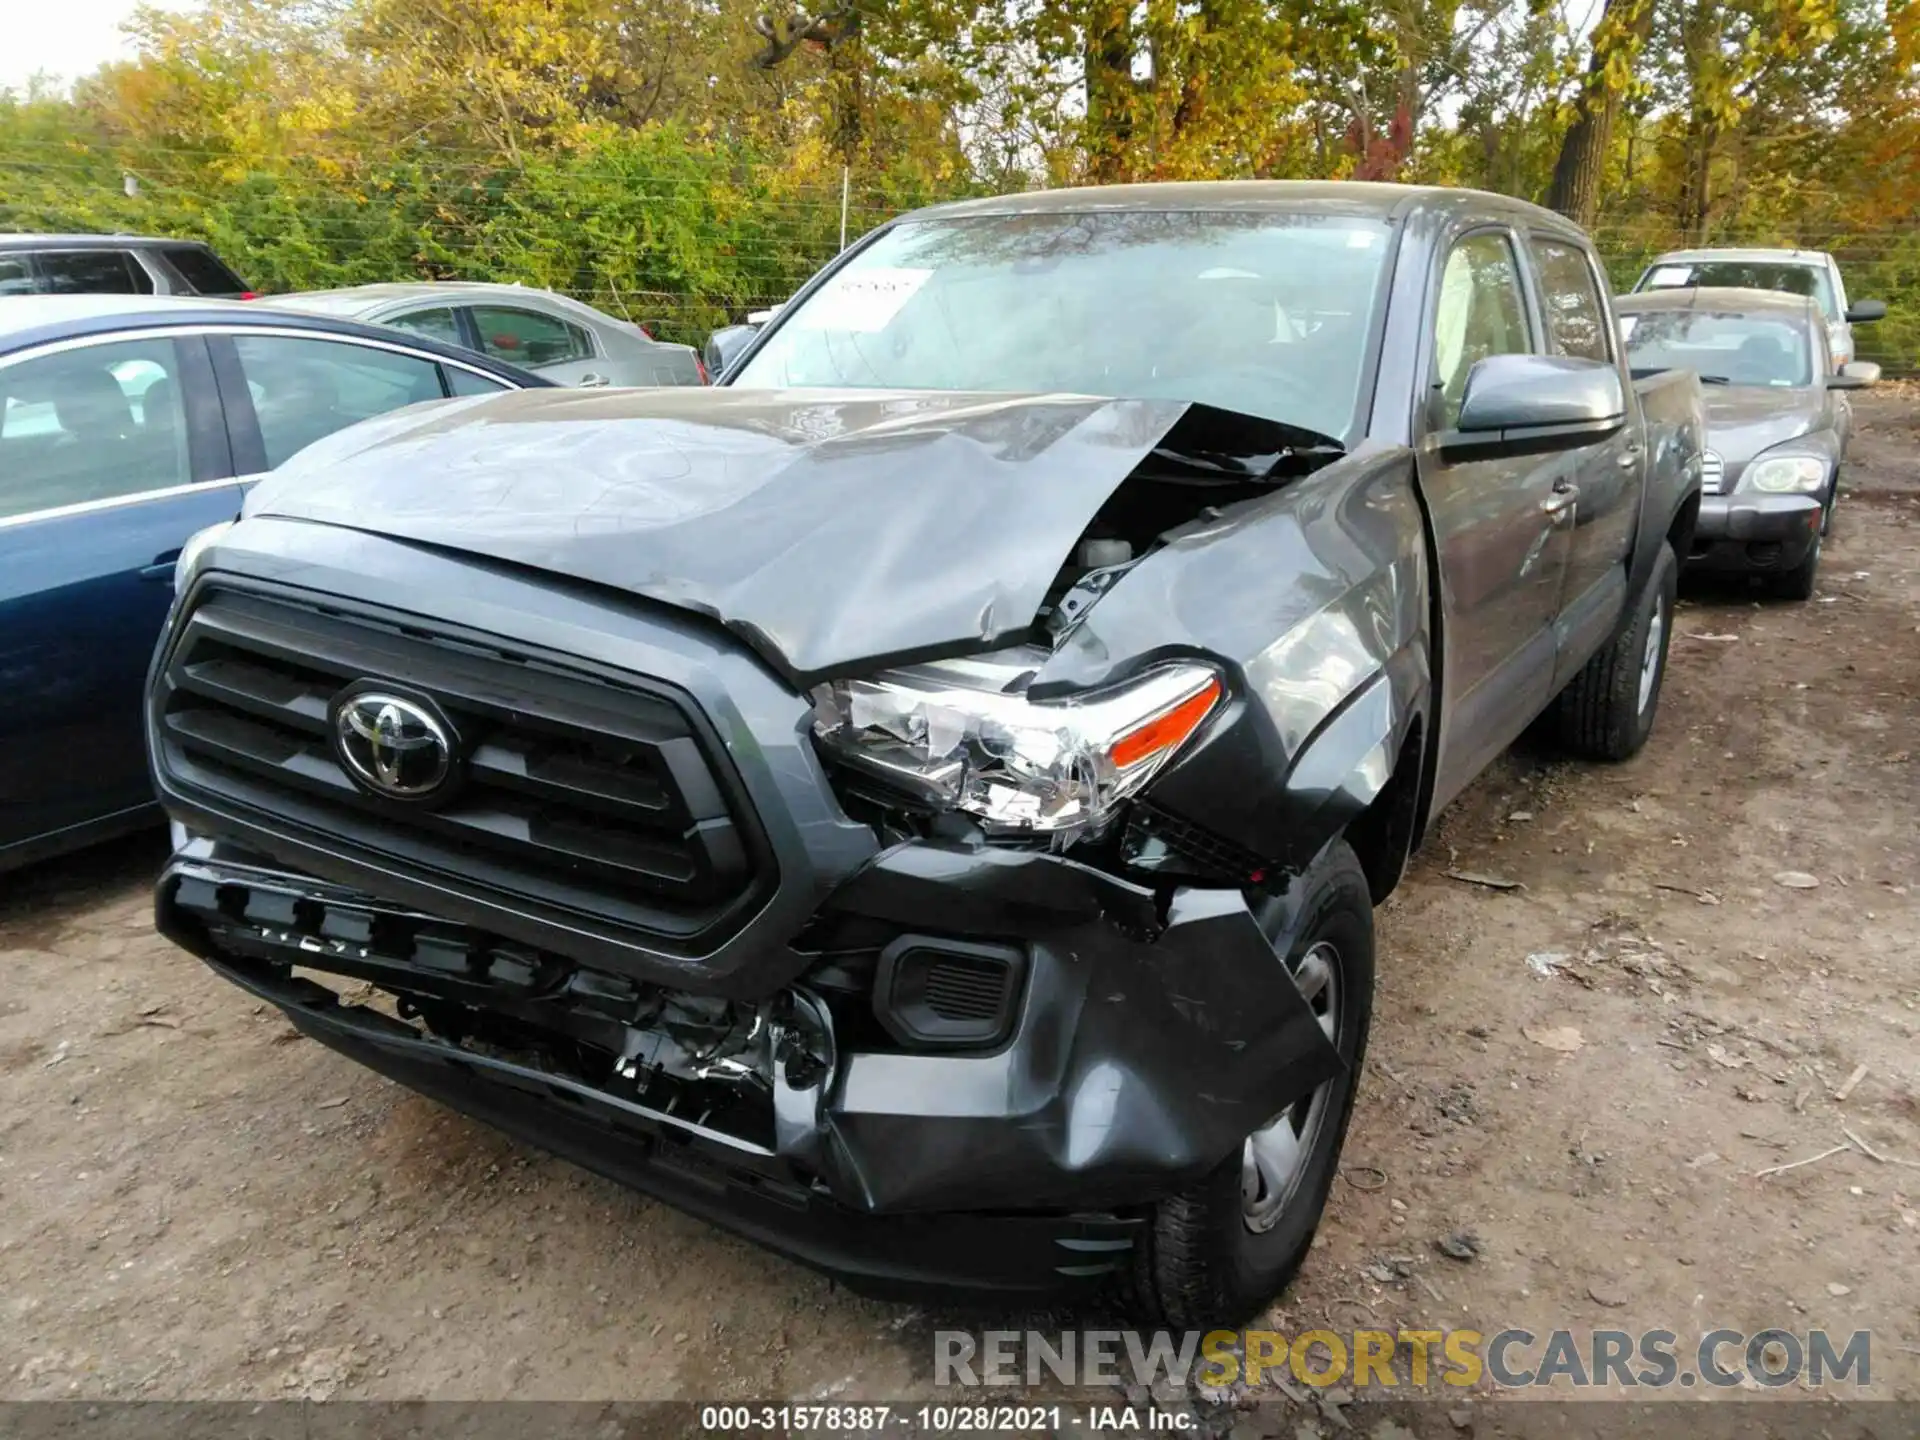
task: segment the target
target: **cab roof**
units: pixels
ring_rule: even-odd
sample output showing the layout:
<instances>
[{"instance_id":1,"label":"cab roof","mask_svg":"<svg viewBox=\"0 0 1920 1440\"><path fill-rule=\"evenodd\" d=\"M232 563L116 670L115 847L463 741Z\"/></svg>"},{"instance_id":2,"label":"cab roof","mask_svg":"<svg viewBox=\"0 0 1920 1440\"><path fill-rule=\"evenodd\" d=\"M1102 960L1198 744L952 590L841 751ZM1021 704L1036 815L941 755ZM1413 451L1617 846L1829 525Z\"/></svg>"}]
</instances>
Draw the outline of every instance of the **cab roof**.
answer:
<instances>
[{"instance_id":1,"label":"cab roof","mask_svg":"<svg viewBox=\"0 0 1920 1440\"><path fill-rule=\"evenodd\" d=\"M130 234L74 233L67 234L0 232L0 249L115 249L150 246L208 248L205 242L193 239Z\"/></svg>"},{"instance_id":2,"label":"cab roof","mask_svg":"<svg viewBox=\"0 0 1920 1440\"><path fill-rule=\"evenodd\" d=\"M1348 181L1245 180L1241 181L1167 182L1070 188L1026 192L952 202L908 213L903 220L1032 214L1163 211L1312 211L1391 220L1420 209L1490 211L1563 232L1578 233L1573 224L1554 212L1512 197L1462 188Z\"/></svg>"},{"instance_id":3,"label":"cab roof","mask_svg":"<svg viewBox=\"0 0 1920 1440\"><path fill-rule=\"evenodd\" d=\"M1665 252L1649 262L1649 267L1665 264L1690 263L1780 263L1824 267L1831 259L1827 252L1785 248L1720 248L1706 247Z\"/></svg>"}]
</instances>

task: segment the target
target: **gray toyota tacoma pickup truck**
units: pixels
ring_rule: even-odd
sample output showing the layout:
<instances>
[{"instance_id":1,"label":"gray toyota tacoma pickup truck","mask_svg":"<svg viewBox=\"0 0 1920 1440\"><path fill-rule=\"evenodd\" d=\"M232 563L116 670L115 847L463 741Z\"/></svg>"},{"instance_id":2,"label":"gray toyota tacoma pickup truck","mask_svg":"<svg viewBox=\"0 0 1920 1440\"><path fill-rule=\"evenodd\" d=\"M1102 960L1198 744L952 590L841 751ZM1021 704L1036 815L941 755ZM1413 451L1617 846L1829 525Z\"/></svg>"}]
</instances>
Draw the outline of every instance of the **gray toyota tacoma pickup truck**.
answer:
<instances>
[{"instance_id":1,"label":"gray toyota tacoma pickup truck","mask_svg":"<svg viewBox=\"0 0 1920 1440\"><path fill-rule=\"evenodd\" d=\"M1035 193L908 214L843 255L749 339L714 390L516 393L412 408L323 440L257 487L238 523L189 547L150 685L151 761L177 840L156 894L160 929L313 1037L428 1095L873 1291L1040 1294L1117 1283L1141 1317L1180 1326L1231 1323L1264 1305L1300 1264L1327 1198L1360 1073L1376 970L1372 918L1432 817L1542 712L1576 753L1617 761L1644 744L1658 703L1678 567L1700 499L1701 396L1688 372L1630 381L1589 241L1550 212L1488 194L1356 184L1237 183Z\"/></svg>"}]
</instances>

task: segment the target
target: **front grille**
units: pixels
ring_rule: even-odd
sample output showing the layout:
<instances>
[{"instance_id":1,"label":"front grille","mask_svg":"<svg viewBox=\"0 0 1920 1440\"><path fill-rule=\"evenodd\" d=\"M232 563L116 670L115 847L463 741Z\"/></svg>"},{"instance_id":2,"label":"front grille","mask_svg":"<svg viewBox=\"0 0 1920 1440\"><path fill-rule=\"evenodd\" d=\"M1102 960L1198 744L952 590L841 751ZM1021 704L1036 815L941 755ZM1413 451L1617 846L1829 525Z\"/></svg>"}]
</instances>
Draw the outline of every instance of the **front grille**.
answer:
<instances>
[{"instance_id":1,"label":"front grille","mask_svg":"<svg viewBox=\"0 0 1920 1440\"><path fill-rule=\"evenodd\" d=\"M1704 494L1713 495L1721 494L1724 486L1724 459L1716 452L1708 450L1702 453L1702 489Z\"/></svg>"},{"instance_id":2,"label":"front grille","mask_svg":"<svg viewBox=\"0 0 1920 1440\"><path fill-rule=\"evenodd\" d=\"M422 877L487 904L509 903L565 923L585 919L667 942L665 948L688 954L719 933L773 883L772 864L730 767L684 695L642 678L589 675L489 639L434 632L397 619L353 614L262 594L215 590L194 610L170 656L154 704L158 763L184 798L318 838L336 852ZM450 720L461 778L440 804L422 805L373 795L350 779L331 745L333 703L343 690L364 680L430 701Z\"/></svg>"}]
</instances>

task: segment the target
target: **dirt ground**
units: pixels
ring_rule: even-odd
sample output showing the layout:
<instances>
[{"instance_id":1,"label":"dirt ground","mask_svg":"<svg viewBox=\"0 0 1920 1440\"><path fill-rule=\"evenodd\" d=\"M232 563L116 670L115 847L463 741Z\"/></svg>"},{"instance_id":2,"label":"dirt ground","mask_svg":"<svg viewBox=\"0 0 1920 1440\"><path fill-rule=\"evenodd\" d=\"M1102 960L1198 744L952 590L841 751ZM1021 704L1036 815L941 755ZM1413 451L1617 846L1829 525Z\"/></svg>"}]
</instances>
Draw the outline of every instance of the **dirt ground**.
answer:
<instances>
[{"instance_id":1,"label":"dirt ground","mask_svg":"<svg viewBox=\"0 0 1920 1440\"><path fill-rule=\"evenodd\" d=\"M1803 605L1762 602L1737 589L1686 596L1655 737L1641 758L1615 769L1569 765L1523 744L1449 812L1381 918L1381 997L1359 1112L1319 1248L1271 1317L1279 1327L1600 1327L1872 1329L1876 1394L1920 1400L1920 1167L1920 1094L1920 906L1919 765L1913 756L1920 671L1920 393L1870 395L1817 600ZM933 1314L854 1299L824 1279L502 1138L333 1056L151 934L147 888L164 848L153 836L0 880L0 1398L896 1398L929 1393ZM1464 1229L1478 1238L1476 1259L1441 1256L1435 1240ZM1772 1177L1755 1173L1838 1146L1848 1149ZM1448 870L1519 882L1508 892L1448 877Z\"/></svg>"}]
</instances>

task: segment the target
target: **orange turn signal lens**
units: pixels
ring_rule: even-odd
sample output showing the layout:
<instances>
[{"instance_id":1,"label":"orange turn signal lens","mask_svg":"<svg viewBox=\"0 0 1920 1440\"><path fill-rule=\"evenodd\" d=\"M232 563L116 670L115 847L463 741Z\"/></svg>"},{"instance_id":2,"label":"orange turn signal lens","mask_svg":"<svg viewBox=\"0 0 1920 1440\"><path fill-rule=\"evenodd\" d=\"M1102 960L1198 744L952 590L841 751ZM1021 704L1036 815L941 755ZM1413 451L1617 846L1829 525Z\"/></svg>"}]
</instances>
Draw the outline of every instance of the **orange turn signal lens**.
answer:
<instances>
[{"instance_id":1,"label":"orange turn signal lens","mask_svg":"<svg viewBox=\"0 0 1920 1440\"><path fill-rule=\"evenodd\" d=\"M1156 756L1172 750L1184 743L1206 718L1223 693L1220 681L1212 678L1196 693L1117 738L1109 748L1109 757L1116 768L1124 770Z\"/></svg>"}]
</instances>

